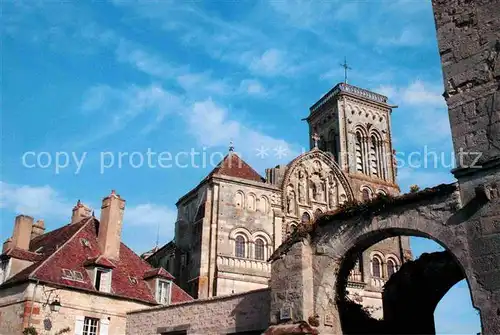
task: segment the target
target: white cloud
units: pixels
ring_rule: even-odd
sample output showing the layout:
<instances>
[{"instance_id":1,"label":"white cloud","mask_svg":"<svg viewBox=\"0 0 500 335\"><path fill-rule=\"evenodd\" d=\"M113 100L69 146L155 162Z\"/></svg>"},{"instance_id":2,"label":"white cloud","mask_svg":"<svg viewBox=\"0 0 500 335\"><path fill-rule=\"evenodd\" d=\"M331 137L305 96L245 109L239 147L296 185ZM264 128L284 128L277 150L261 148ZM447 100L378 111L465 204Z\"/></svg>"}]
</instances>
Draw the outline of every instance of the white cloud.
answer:
<instances>
[{"instance_id":1,"label":"white cloud","mask_svg":"<svg viewBox=\"0 0 500 335\"><path fill-rule=\"evenodd\" d=\"M410 104L415 105L423 105L437 107L446 107L446 105L443 95L442 97L443 88L439 85L427 84L421 81L417 80L404 89L400 92L402 96L402 100Z\"/></svg>"},{"instance_id":2,"label":"white cloud","mask_svg":"<svg viewBox=\"0 0 500 335\"><path fill-rule=\"evenodd\" d=\"M146 87L140 87L131 85L123 89L118 89L105 85L98 85L89 89L84 96L82 104L82 111L87 114L98 113L107 118L102 127L98 128L82 141L76 144L78 146L85 145L101 139L127 127L132 121L136 121L139 116L144 115L147 120L140 120L139 125L143 124L141 132L146 133L155 129L168 114L181 114L184 107L183 97L164 90L160 85L153 84Z\"/></svg>"},{"instance_id":3,"label":"white cloud","mask_svg":"<svg viewBox=\"0 0 500 335\"><path fill-rule=\"evenodd\" d=\"M236 149L241 156L254 166L254 168L262 170L266 167L273 166L278 163L287 163L300 152L282 139L278 139L251 128L239 121L230 119L228 110L218 105L212 99L206 99L208 100L195 102L192 106L187 120L189 128L189 132L194 136L200 145L209 146L219 146L226 147L230 141L234 142ZM264 157L257 157L258 148L268 148L268 156ZM281 147L287 153L282 157L277 157L274 150Z\"/></svg>"},{"instance_id":4,"label":"white cloud","mask_svg":"<svg viewBox=\"0 0 500 335\"><path fill-rule=\"evenodd\" d=\"M280 50L273 48L264 51L261 55L253 56L251 60L249 65L249 69L256 74L263 76L287 75L291 73L295 70L294 67L289 64L288 57L286 53Z\"/></svg>"},{"instance_id":5,"label":"white cloud","mask_svg":"<svg viewBox=\"0 0 500 335\"><path fill-rule=\"evenodd\" d=\"M125 40L126 39L121 39L116 48L116 56L118 61L130 64L139 70L154 77L165 78L170 78L178 75L182 72L188 69L175 66L167 62L162 58L147 52L132 43Z\"/></svg>"},{"instance_id":6,"label":"white cloud","mask_svg":"<svg viewBox=\"0 0 500 335\"><path fill-rule=\"evenodd\" d=\"M241 81L239 91L244 94L245 93L253 96L257 96L266 95L267 93L265 88L261 82L257 80L251 79L246 79Z\"/></svg>"},{"instance_id":7,"label":"white cloud","mask_svg":"<svg viewBox=\"0 0 500 335\"><path fill-rule=\"evenodd\" d=\"M404 105L432 107L435 108L446 107L446 103L442 94L443 88L440 84L427 83L420 80L416 80L404 87L397 87L389 85L382 85L375 89L376 92L383 94L389 97L391 101Z\"/></svg>"},{"instance_id":8,"label":"white cloud","mask_svg":"<svg viewBox=\"0 0 500 335\"><path fill-rule=\"evenodd\" d=\"M417 46L423 43L424 39L421 32L415 30L415 28L404 28L399 35L393 36L380 37L377 41L377 44L381 46L389 46L408 47Z\"/></svg>"},{"instance_id":9,"label":"white cloud","mask_svg":"<svg viewBox=\"0 0 500 335\"><path fill-rule=\"evenodd\" d=\"M141 204L133 206L127 207L124 213L124 227L131 227L145 229L152 231L156 231L159 227L159 234L162 239L174 237L175 224L177 216L177 211L169 207L161 205L149 203Z\"/></svg>"},{"instance_id":10,"label":"white cloud","mask_svg":"<svg viewBox=\"0 0 500 335\"><path fill-rule=\"evenodd\" d=\"M18 214L30 215L36 219L45 219L47 231L58 228L70 221L73 207L77 201L70 201L49 185L39 186L9 184L0 180L0 208ZM175 209L165 206L152 203L142 203L130 206L125 208L123 232L126 236L136 236L134 233L148 234L152 239L156 235L159 226L160 238L164 241L173 237L176 218L177 214ZM131 245L140 249L148 248L153 244L151 239L131 239ZM97 210L94 215L98 218L100 214ZM84 201L91 209L93 206ZM10 231L6 231L5 234L10 234Z\"/></svg>"},{"instance_id":11,"label":"white cloud","mask_svg":"<svg viewBox=\"0 0 500 335\"><path fill-rule=\"evenodd\" d=\"M17 214L23 214L32 216L36 219L54 218L57 219L69 219L71 215L72 206L70 202L63 198L58 192L48 185L40 186L21 185L9 184L0 180L0 208L14 212Z\"/></svg>"}]
</instances>

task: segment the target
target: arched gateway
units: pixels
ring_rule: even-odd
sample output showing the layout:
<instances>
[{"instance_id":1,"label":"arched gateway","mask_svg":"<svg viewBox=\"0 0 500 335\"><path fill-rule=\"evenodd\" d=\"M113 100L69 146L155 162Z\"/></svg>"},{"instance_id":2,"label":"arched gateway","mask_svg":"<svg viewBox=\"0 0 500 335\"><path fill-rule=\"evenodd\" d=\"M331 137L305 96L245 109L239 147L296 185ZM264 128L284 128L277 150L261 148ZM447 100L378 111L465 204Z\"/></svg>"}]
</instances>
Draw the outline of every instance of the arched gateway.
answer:
<instances>
[{"instance_id":1,"label":"arched gateway","mask_svg":"<svg viewBox=\"0 0 500 335\"><path fill-rule=\"evenodd\" d=\"M479 234L477 226L470 219L492 204L491 189L485 188L478 189L476 197L463 207L456 184L438 186L434 188L393 198L377 198L369 203L350 208L344 208L329 215L323 216L308 228L304 227L288 239L272 256L271 295L271 323L279 324L283 313L292 315L292 321L307 320L318 328L320 333L337 334L344 333L350 315L342 315L346 310L343 306L349 273L354 267L357 255L372 245L390 237L401 235L410 235L430 238L444 247L458 267L463 277L459 275L454 280L466 278L470 286L474 306L480 310L488 309L487 313L491 313L488 301L492 294L482 287L474 273L480 267L485 267L487 262L480 264L471 264L472 255L468 244L471 234ZM442 291L438 301L450 287L450 278L443 278ZM384 313L389 313L391 308L384 308ZM432 316L436 301L430 310ZM427 297L434 302L437 297ZM421 311L427 315L430 311Z\"/></svg>"}]
</instances>

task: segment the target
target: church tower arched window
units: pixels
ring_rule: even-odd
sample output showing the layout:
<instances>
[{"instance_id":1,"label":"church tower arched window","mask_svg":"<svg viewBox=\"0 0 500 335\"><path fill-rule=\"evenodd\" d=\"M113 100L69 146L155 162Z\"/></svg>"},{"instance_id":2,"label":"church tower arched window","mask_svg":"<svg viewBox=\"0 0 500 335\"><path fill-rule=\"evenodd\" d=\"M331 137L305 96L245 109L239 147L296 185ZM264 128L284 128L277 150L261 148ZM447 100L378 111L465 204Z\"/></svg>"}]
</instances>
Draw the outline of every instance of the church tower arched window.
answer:
<instances>
[{"instance_id":1,"label":"church tower arched window","mask_svg":"<svg viewBox=\"0 0 500 335\"><path fill-rule=\"evenodd\" d=\"M245 252L246 242L244 237L240 235L238 235L235 239L235 256L237 257L244 258L245 256Z\"/></svg>"},{"instance_id":2,"label":"church tower arched window","mask_svg":"<svg viewBox=\"0 0 500 335\"><path fill-rule=\"evenodd\" d=\"M370 174L376 177L379 177L379 163L380 165L379 156L379 144L375 136L371 136L370 141Z\"/></svg>"},{"instance_id":3,"label":"church tower arched window","mask_svg":"<svg viewBox=\"0 0 500 335\"><path fill-rule=\"evenodd\" d=\"M387 262L387 273L388 277L392 276L396 271L397 273L398 267L397 269L397 264L393 259L389 259Z\"/></svg>"},{"instance_id":4,"label":"church tower arched window","mask_svg":"<svg viewBox=\"0 0 500 335\"><path fill-rule=\"evenodd\" d=\"M380 278L382 277L382 263L378 256L374 256L372 259L372 273L373 277Z\"/></svg>"},{"instance_id":5,"label":"church tower arched window","mask_svg":"<svg viewBox=\"0 0 500 335\"><path fill-rule=\"evenodd\" d=\"M337 136L335 132L336 131L331 130L328 136L328 146L327 150L332 153L333 156L335 161L338 163L339 163L338 146Z\"/></svg>"},{"instance_id":6,"label":"church tower arched window","mask_svg":"<svg viewBox=\"0 0 500 335\"><path fill-rule=\"evenodd\" d=\"M356 165L356 171L359 172L364 173L365 171L364 167L365 163L364 151L363 138L362 134L358 131L356 133L355 149Z\"/></svg>"},{"instance_id":7,"label":"church tower arched window","mask_svg":"<svg viewBox=\"0 0 500 335\"><path fill-rule=\"evenodd\" d=\"M265 242L260 238L258 238L255 243L255 258L258 260L264 260L265 258Z\"/></svg>"}]
</instances>

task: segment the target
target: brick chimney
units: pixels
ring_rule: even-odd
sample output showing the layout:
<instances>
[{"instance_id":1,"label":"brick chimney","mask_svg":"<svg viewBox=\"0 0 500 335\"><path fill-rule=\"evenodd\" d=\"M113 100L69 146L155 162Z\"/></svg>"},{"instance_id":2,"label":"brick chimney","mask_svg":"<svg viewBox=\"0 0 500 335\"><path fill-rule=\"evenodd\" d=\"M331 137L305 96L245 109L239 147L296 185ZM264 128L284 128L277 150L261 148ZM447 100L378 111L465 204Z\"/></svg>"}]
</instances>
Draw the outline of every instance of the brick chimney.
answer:
<instances>
[{"instance_id":1,"label":"brick chimney","mask_svg":"<svg viewBox=\"0 0 500 335\"><path fill-rule=\"evenodd\" d=\"M31 240L45 233L45 229L44 220L39 219L33 224L30 238Z\"/></svg>"},{"instance_id":2,"label":"brick chimney","mask_svg":"<svg viewBox=\"0 0 500 335\"><path fill-rule=\"evenodd\" d=\"M33 218L29 216L23 215L18 215L15 220L14 230L12 237L12 247L15 247L26 250L29 250L33 222Z\"/></svg>"},{"instance_id":3,"label":"brick chimney","mask_svg":"<svg viewBox=\"0 0 500 335\"><path fill-rule=\"evenodd\" d=\"M121 232L123 216L125 205L125 201L113 190L109 196L103 199L102 203L100 223L98 233L98 244L104 256L113 259L118 259L119 255L121 239Z\"/></svg>"},{"instance_id":4,"label":"brick chimney","mask_svg":"<svg viewBox=\"0 0 500 335\"><path fill-rule=\"evenodd\" d=\"M8 250L11 249L12 245L12 238L8 237L10 238L7 238L3 244L2 253L4 253Z\"/></svg>"},{"instance_id":5,"label":"brick chimney","mask_svg":"<svg viewBox=\"0 0 500 335\"><path fill-rule=\"evenodd\" d=\"M77 203L73 209L72 213L71 224L77 223L84 219L85 218L89 217L93 214L90 208L78 200Z\"/></svg>"}]
</instances>

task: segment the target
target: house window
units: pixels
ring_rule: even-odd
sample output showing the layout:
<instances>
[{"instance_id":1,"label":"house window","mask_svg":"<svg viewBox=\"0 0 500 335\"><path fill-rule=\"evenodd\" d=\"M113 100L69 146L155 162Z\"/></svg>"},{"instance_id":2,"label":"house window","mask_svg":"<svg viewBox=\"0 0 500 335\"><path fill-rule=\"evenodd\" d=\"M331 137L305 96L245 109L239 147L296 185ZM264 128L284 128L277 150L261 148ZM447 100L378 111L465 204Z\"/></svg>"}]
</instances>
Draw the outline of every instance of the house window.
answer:
<instances>
[{"instance_id":1,"label":"house window","mask_svg":"<svg viewBox=\"0 0 500 335\"><path fill-rule=\"evenodd\" d=\"M6 281L9 275L10 269L10 259L0 260L0 284L1 284Z\"/></svg>"},{"instance_id":2,"label":"house window","mask_svg":"<svg viewBox=\"0 0 500 335\"><path fill-rule=\"evenodd\" d=\"M99 319L93 318L85 317L84 321L83 330L83 335L98 335L99 321Z\"/></svg>"},{"instance_id":3,"label":"house window","mask_svg":"<svg viewBox=\"0 0 500 335\"><path fill-rule=\"evenodd\" d=\"M245 256L245 238L242 236L240 235L236 237L235 242L235 253L236 257L239 257L244 258Z\"/></svg>"},{"instance_id":4,"label":"house window","mask_svg":"<svg viewBox=\"0 0 500 335\"><path fill-rule=\"evenodd\" d=\"M110 292L111 282L111 271L106 269L99 268L95 268L95 285L96 290L103 292Z\"/></svg>"},{"instance_id":5,"label":"house window","mask_svg":"<svg viewBox=\"0 0 500 335\"><path fill-rule=\"evenodd\" d=\"M263 240L259 238L259 239L256 240L255 245L255 258L258 260L264 260L265 258L265 244Z\"/></svg>"},{"instance_id":6,"label":"house window","mask_svg":"<svg viewBox=\"0 0 500 335\"><path fill-rule=\"evenodd\" d=\"M161 304L166 305L170 304L170 300L171 282L167 281L158 280L157 295L157 302Z\"/></svg>"},{"instance_id":7,"label":"house window","mask_svg":"<svg viewBox=\"0 0 500 335\"><path fill-rule=\"evenodd\" d=\"M397 268L397 264L394 260L390 259L387 262L387 273L388 277L392 276L398 269Z\"/></svg>"},{"instance_id":8,"label":"house window","mask_svg":"<svg viewBox=\"0 0 500 335\"><path fill-rule=\"evenodd\" d=\"M382 263L379 258L375 256L372 260L372 269L373 277L381 278L382 274L381 267L382 267Z\"/></svg>"}]
</instances>

